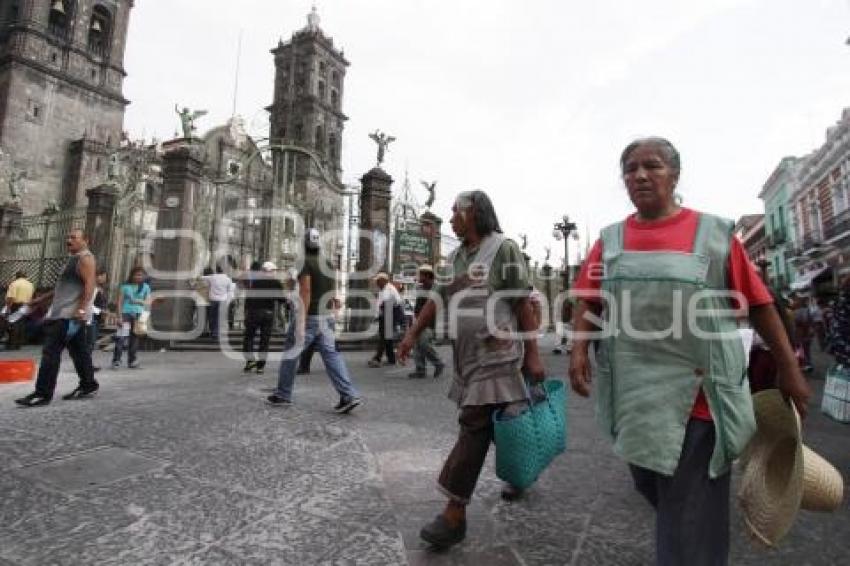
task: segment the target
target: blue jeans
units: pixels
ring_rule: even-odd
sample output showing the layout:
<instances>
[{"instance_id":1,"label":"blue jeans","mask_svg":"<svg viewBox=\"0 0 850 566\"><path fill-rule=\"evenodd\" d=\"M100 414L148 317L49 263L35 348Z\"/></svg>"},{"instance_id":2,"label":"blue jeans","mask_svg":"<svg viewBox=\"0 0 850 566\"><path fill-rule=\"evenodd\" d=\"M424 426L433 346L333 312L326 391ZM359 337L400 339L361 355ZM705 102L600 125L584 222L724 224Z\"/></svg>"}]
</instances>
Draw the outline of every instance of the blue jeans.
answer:
<instances>
[{"instance_id":1,"label":"blue jeans","mask_svg":"<svg viewBox=\"0 0 850 566\"><path fill-rule=\"evenodd\" d=\"M307 316L306 320L304 342L300 348L296 346L295 331L295 320L290 324L284 342L284 350L298 349L294 354L299 354L304 349L312 345L320 355L332 384L343 400L357 397L358 393L351 382L345 363L340 353L336 351L333 329L333 322L331 316L322 316ZM291 400L296 371L299 360L299 355L290 355L281 362L279 370L279 381L275 393L284 399Z\"/></svg>"},{"instance_id":2,"label":"blue jeans","mask_svg":"<svg viewBox=\"0 0 850 566\"><path fill-rule=\"evenodd\" d=\"M116 336L115 346L113 354L113 364L120 363L125 349L128 353L128 366L132 365L136 362L139 338L134 332L134 326L136 321L142 315L133 313L122 313L122 323L129 323L130 327L129 331L129 335L124 337Z\"/></svg>"}]
</instances>

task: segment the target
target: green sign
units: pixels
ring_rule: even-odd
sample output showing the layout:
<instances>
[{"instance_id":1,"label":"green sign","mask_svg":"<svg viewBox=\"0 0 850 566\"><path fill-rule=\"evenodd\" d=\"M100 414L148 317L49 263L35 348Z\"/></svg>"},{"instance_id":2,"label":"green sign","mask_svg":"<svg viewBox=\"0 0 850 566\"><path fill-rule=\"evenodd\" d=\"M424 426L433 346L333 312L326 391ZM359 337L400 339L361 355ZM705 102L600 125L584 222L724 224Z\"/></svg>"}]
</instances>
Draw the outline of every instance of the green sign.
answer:
<instances>
[{"instance_id":1,"label":"green sign","mask_svg":"<svg viewBox=\"0 0 850 566\"><path fill-rule=\"evenodd\" d=\"M412 267L414 269L423 264L431 263L432 259L432 244L431 239L422 232L421 225L408 223L405 229L400 229L396 231L395 238L395 263L394 271L399 272L403 269L406 271Z\"/></svg>"}]
</instances>

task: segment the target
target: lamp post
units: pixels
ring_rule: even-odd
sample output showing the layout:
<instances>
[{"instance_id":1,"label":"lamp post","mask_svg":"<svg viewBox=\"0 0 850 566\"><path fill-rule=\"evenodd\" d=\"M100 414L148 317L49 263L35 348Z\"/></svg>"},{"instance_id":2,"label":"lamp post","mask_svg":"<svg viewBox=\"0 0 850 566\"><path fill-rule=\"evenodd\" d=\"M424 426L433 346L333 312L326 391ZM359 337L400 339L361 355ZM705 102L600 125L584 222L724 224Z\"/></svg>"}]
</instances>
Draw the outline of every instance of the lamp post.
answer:
<instances>
[{"instance_id":1,"label":"lamp post","mask_svg":"<svg viewBox=\"0 0 850 566\"><path fill-rule=\"evenodd\" d=\"M571 236L576 239L578 236L576 231L577 225L569 219L569 215L563 215L562 220L554 224L553 237L559 241L563 238L565 248L564 269L565 271L564 286L565 291L569 289L570 281L569 248L568 242Z\"/></svg>"}]
</instances>

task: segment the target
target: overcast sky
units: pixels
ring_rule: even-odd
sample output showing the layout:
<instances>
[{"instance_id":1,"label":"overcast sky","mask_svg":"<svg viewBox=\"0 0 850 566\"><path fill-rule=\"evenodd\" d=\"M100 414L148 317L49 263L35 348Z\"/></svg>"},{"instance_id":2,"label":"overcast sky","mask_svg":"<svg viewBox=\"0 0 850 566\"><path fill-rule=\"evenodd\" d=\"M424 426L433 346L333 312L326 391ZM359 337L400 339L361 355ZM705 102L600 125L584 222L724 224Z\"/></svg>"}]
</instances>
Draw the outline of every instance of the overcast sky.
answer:
<instances>
[{"instance_id":1,"label":"overcast sky","mask_svg":"<svg viewBox=\"0 0 850 566\"><path fill-rule=\"evenodd\" d=\"M600 228L632 211L619 177L618 160L621 149L636 136L665 135L679 148L684 163L680 188L686 205L729 217L764 211L756 195L782 156L805 154L823 142L825 130L850 102L850 0L714 0L697 3L668 0L569 2L554 0L317 0L322 28L350 60L342 109L348 115L343 142L344 181L354 183L375 163L375 147L367 135L377 127L397 137L384 164L400 189L406 167L421 203L426 198L418 180L438 180L435 212L448 220L454 195L461 190L483 189L492 196L506 234L528 233L530 255L542 260L544 246L553 246L553 260L563 257L563 245L552 240L552 224L567 213L594 239ZM263 108L272 102L274 67L270 49L304 26L312 3L307 0L141 0L133 10L126 59L127 129L133 137L169 139L180 126L173 104L210 110L198 125L201 132L227 120L231 116L238 36L243 29L242 58L237 113L246 118L250 133L266 135L269 121Z\"/></svg>"}]
</instances>

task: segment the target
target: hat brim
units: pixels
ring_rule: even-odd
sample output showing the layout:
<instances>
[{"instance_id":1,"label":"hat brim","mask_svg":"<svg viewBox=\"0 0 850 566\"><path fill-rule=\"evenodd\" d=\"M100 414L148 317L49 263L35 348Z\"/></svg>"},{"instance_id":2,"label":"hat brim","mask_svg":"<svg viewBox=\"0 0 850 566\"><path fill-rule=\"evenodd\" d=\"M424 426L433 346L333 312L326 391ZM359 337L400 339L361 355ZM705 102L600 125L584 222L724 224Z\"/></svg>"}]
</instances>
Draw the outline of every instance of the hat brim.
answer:
<instances>
[{"instance_id":1,"label":"hat brim","mask_svg":"<svg viewBox=\"0 0 850 566\"><path fill-rule=\"evenodd\" d=\"M757 425L757 431L750 442L741 461L742 473L738 494L738 501L743 513L744 521L754 538L767 546L776 546L791 528L802 503L804 464L799 419L794 408L786 401L779 390L773 389L760 392L752 397Z\"/></svg>"}]
</instances>

